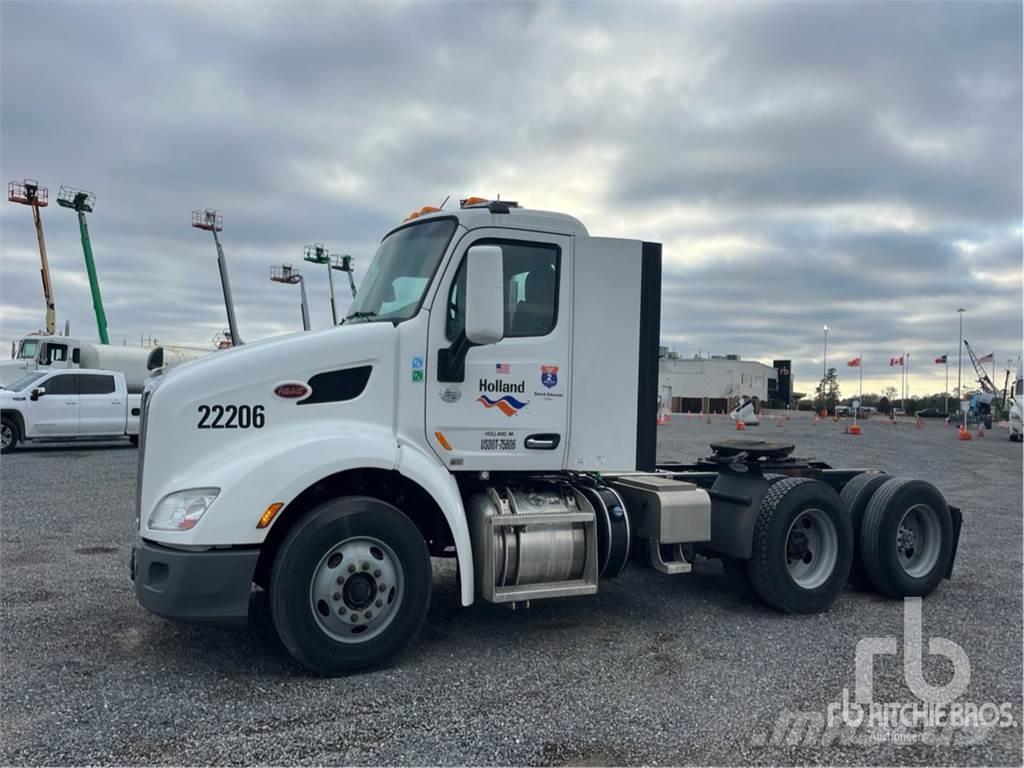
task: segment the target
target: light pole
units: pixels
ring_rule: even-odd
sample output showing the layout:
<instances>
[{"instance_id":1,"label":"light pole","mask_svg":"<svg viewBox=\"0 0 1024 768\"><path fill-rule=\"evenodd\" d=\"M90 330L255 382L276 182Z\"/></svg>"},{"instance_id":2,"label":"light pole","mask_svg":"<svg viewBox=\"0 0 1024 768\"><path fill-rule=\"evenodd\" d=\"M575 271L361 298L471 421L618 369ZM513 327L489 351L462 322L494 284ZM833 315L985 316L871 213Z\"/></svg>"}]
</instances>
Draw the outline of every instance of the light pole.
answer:
<instances>
[{"instance_id":1,"label":"light pole","mask_svg":"<svg viewBox=\"0 0 1024 768\"><path fill-rule=\"evenodd\" d=\"M222 230L223 222L222 215L214 209L197 210L192 210L192 227L212 232L218 256L218 264L232 345L238 346L244 344L238 331L225 255L217 233Z\"/></svg>"},{"instance_id":2,"label":"light pole","mask_svg":"<svg viewBox=\"0 0 1024 768\"><path fill-rule=\"evenodd\" d=\"M966 309L961 307L957 311L959 314L959 333L958 356L958 372L957 387L958 401L962 399L961 382L962 372L963 331L963 315L966 311Z\"/></svg>"},{"instance_id":3,"label":"light pole","mask_svg":"<svg viewBox=\"0 0 1024 768\"><path fill-rule=\"evenodd\" d=\"M288 284L297 284L300 286L301 308L302 322L304 331L310 331L310 325L307 300L304 281L299 271L289 264L282 264L284 265L271 267L270 279L273 281Z\"/></svg>"},{"instance_id":4,"label":"light pole","mask_svg":"<svg viewBox=\"0 0 1024 768\"><path fill-rule=\"evenodd\" d=\"M828 333L829 329L827 324L823 325L824 341L823 364L823 379L827 377L827 343Z\"/></svg>"}]
</instances>

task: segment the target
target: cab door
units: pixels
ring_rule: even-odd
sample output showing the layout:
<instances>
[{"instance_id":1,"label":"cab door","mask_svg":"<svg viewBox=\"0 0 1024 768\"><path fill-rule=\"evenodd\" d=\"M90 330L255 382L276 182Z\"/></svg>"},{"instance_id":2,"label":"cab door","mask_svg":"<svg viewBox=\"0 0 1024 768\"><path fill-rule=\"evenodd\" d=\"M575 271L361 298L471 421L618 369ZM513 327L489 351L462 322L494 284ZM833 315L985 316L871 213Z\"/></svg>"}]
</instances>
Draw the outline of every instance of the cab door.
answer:
<instances>
[{"instance_id":1,"label":"cab door","mask_svg":"<svg viewBox=\"0 0 1024 768\"><path fill-rule=\"evenodd\" d=\"M81 373L77 375L79 391L79 428L82 435L116 435L125 433L126 407L124 392L119 392L113 375L104 373L87 374Z\"/></svg>"},{"instance_id":2,"label":"cab door","mask_svg":"<svg viewBox=\"0 0 1024 768\"><path fill-rule=\"evenodd\" d=\"M46 391L35 400L29 400L26 405L29 416L26 426L31 437L68 436L76 436L79 432L79 398L77 388L76 374L69 372L60 372L52 375L35 384L33 388L42 388Z\"/></svg>"},{"instance_id":3,"label":"cab door","mask_svg":"<svg viewBox=\"0 0 1024 768\"><path fill-rule=\"evenodd\" d=\"M561 470L567 437L570 370L572 237L500 229L471 231L458 245L435 297L429 325L425 415L427 442L451 470ZM453 371L445 361L465 331L466 252L474 245L496 245L502 248L504 299L504 338L495 344L468 347L461 370Z\"/></svg>"}]
</instances>

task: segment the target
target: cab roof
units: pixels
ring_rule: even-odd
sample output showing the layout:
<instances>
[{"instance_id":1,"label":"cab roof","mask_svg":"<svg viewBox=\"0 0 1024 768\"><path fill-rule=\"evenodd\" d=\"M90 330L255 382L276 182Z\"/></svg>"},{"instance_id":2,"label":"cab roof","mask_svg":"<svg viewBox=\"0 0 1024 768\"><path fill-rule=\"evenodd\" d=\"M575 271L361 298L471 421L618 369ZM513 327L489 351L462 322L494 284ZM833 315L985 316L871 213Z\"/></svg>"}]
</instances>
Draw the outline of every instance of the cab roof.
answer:
<instances>
[{"instance_id":1,"label":"cab roof","mask_svg":"<svg viewBox=\"0 0 1024 768\"><path fill-rule=\"evenodd\" d=\"M422 220L454 217L468 230L486 227L496 227L548 232L573 236L585 236L589 234L582 222L573 216L561 213L536 209L523 208L512 202L483 200L479 198L470 198L461 203L460 207L444 210L426 206L408 217L402 226Z\"/></svg>"}]
</instances>

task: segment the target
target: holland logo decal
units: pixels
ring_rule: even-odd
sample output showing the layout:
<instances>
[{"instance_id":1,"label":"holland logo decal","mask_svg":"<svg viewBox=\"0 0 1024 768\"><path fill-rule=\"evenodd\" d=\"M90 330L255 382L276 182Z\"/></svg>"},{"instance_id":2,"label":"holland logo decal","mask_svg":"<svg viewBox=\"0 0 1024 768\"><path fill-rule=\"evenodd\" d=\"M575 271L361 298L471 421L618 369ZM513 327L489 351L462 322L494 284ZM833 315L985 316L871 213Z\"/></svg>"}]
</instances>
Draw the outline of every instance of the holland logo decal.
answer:
<instances>
[{"instance_id":1,"label":"holland logo decal","mask_svg":"<svg viewBox=\"0 0 1024 768\"><path fill-rule=\"evenodd\" d=\"M491 399L485 395L480 395L478 401L487 409L496 407L508 417L515 415L518 411L525 407L528 403L522 402L510 395L506 395L496 400Z\"/></svg>"},{"instance_id":2,"label":"holland logo decal","mask_svg":"<svg viewBox=\"0 0 1024 768\"><path fill-rule=\"evenodd\" d=\"M544 386L550 388L557 386L559 366L541 365L541 381Z\"/></svg>"}]
</instances>

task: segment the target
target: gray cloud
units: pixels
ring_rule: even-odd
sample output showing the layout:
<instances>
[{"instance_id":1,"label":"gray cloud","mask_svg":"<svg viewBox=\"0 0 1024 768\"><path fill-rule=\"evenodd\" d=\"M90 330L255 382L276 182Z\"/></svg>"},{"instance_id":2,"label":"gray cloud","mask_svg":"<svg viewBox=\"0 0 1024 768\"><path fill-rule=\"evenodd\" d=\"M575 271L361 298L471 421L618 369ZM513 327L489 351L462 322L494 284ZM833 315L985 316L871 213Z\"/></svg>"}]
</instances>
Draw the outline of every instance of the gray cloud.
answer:
<instances>
[{"instance_id":1,"label":"gray cloud","mask_svg":"<svg viewBox=\"0 0 1024 768\"><path fill-rule=\"evenodd\" d=\"M594 234L641 237L666 243L663 338L685 354L711 350L761 358L792 357L803 381L819 374L822 322L831 324L835 359L862 353L872 362L906 350L921 361L956 349L956 306L968 306L968 336L980 349L1010 358L1021 351L1021 236L1022 178L1021 6L1013 3L560 4L360 3L201 4L9 3L0 4L0 163L9 178L36 177L55 191L62 182L94 190L99 201L90 223L112 334L204 343L225 324L211 238L188 227L190 209L212 205L225 212L224 234L243 333L249 338L298 329L297 291L267 281L270 263L301 262L302 245L316 241L355 255L361 274L380 236L414 207L468 194L495 194L579 215ZM30 215L24 207L0 206L2 339L39 326L43 313ZM52 205L44 214L59 316L90 335L94 324L73 215ZM329 324L326 275L305 264L316 327ZM940 377L914 384L940 390Z\"/></svg>"}]
</instances>

